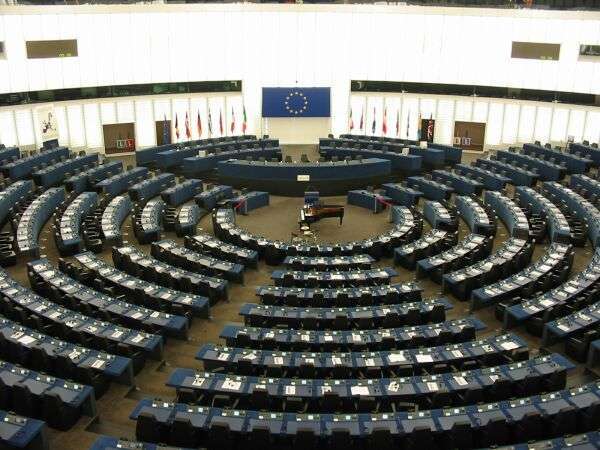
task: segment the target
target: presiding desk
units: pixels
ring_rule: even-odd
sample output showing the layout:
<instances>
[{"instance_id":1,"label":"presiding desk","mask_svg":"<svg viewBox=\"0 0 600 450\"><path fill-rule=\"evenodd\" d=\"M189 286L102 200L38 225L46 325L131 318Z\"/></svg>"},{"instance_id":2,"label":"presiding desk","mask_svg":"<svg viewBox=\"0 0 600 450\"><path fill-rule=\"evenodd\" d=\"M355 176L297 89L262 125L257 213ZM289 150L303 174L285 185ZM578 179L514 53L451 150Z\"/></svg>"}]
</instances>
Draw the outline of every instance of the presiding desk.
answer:
<instances>
[{"instance_id":1,"label":"presiding desk","mask_svg":"<svg viewBox=\"0 0 600 450\"><path fill-rule=\"evenodd\" d=\"M306 163L292 163L261 161L233 160L222 161L218 163L218 171L221 182L236 187L245 187L252 190L260 190L267 191L272 194L288 196L301 196L309 185L323 195L341 195L349 190L361 188L369 184L377 184L388 180L391 170L391 164L389 160L374 158L367 158L362 160L314 162Z\"/></svg>"}]
</instances>

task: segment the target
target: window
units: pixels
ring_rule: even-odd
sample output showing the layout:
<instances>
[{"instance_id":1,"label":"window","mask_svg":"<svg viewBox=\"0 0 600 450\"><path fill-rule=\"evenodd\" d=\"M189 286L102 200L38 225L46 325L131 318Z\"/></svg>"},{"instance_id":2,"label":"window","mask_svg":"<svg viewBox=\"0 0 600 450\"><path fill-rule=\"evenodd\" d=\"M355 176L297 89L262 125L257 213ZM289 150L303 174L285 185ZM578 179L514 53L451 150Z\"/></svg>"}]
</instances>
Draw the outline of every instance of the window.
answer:
<instances>
[{"instance_id":1,"label":"window","mask_svg":"<svg viewBox=\"0 0 600 450\"><path fill-rule=\"evenodd\" d=\"M580 50L579 54L582 56L587 56L600 57L600 45L586 45L582 44L581 46L580 44Z\"/></svg>"},{"instance_id":2,"label":"window","mask_svg":"<svg viewBox=\"0 0 600 450\"><path fill-rule=\"evenodd\" d=\"M525 42L512 42L512 49L511 58L528 59L551 60L558 60L560 53L560 44Z\"/></svg>"},{"instance_id":3,"label":"window","mask_svg":"<svg viewBox=\"0 0 600 450\"><path fill-rule=\"evenodd\" d=\"M26 41L27 58L31 59L50 58L75 57L78 56L77 40L44 40L42 41Z\"/></svg>"}]
</instances>

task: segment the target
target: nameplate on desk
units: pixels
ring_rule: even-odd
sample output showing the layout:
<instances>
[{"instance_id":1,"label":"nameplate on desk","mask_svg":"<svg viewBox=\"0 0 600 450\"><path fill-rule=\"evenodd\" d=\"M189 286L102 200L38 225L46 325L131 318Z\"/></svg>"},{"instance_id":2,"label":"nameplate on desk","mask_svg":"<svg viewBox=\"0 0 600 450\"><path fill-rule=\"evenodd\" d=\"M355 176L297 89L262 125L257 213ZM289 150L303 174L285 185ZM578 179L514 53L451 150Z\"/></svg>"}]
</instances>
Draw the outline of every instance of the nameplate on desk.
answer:
<instances>
[{"instance_id":1,"label":"nameplate on desk","mask_svg":"<svg viewBox=\"0 0 600 450\"><path fill-rule=\"evenodd\" d=\"M297 177L297 181L301 182L305 182L310 181L310 175L306 174L307 175L302 175L298 174Z\"/></svg>"}]
</instances>

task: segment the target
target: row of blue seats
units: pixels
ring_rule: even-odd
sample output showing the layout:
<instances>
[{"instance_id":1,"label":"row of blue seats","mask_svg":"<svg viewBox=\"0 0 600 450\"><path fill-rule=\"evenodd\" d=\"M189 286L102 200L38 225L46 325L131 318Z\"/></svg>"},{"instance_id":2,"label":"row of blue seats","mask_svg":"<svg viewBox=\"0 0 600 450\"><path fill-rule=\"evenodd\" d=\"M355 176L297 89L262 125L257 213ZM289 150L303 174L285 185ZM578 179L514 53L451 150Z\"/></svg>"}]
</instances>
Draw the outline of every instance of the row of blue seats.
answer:
<instances>
[{"instance_id":1,"label":"row of blue seats","mask_svg":"<svg viewBox=\"0 0 600 450\"><path fill-rule=\"evenodd\" d=\"M511 183L511 179L494 171L488 170L474 165L458 164L454 168L455 173L467 177L483 184L484 188L487 190L503 190L508 183Z\"/></svg>"},{"instance_id":2,"label":"row of blue seats","mask_svg":"<svg viewBox=\"0 0 600 450\"><path fill-rule=\"evenodd\" d=\"M157 197L150 200L142 206L136 203L134 207L134 212L131 217L134 234L140 244L148 244L161 238L163 216L166 208L164 201L161 198Z\"/></svg>"},{"instance_id":3,"label":"row of blue seats","mask_svg":"<svg viewBox=\"0 0 600 450\"><path fill-rule=\"evenodd\" d=\"M20 416L12 412L0 410L0 445L7 449L44 450L49 450L49 439L46 425L43 421L26 417Z\"/></svg>"},{"instance_id":4,"label":"row of blue seats","mask_svg":"<svg viewBox=\"0 0 600 450\"><path fill-rule=\"evenodd\" d=\"M148 200L157 196L164 190L175 185L175 176L170 173L161 173L152 178L148 178L133 185L128 189L128 193L133 201L141 205L145 204Z\"/></svg>"},{"instance_id":5,"label":"row of blue seats","mask_svg":"<svg viewBox=\"0 0 600 450\"><path fill-rule=\"evenodd\" d=\"M312 271L308 272L298 271L276 270L272 272L271 278L276 286L293 287L322 287L355 286L385 284L389 284L392 277L399 275L393 268L387 267L374 269L345 271L328 271L320 272Z\"/></svg>"},{"instance_id":6,"label":"row of blue seats","mask_svg":"<svg viewBox=\"0 0 600 450\"><path fill-rule=\"evenodd\" d=\"M371 269L372 265L375 261L370 255L352 255L350 256L325 256L321 257L299 256L287 256L283 262L288 270L301 271L309 271L313 270L318 272L331 271L360 270Z\"/></svg>"},{"instance_id":7,"label":"row of blue seats","mask_svg":"<svg viewBox=\"0 0 600 450\"><path fill-rule=\"evenodd\" d=\"M493 242L491 238L485 236L474 234L469 234L464 239L454 246L442 252L417 261L416 272L417 278L429 277L437 283L442 283L443 279L443 274L455 271L470 265L488 256L492 248Z\"/></svg>"},{"instance_id":8,"label":"row of blue seats","mask_svg":"<svg viewBox=\"0 0 600 450\"><path fill-rule=\"evenodd\" d=\"M55 210L65 199L65 190L61 187L59 188L51 188L47 190L33 201L22 214L18 221L17 229L16 233L17 249L20 254L36 257L40 252L39 248L38 237L43 227L53 214Z\"/></svg>"},{"instance_id":9,"label":"row of blue seats","mask_svg":"<svg viewBox=\"0 0 600 450\"><path fill-rule=\"evenodd\" d=\"M524 213L513 200L496 191L486 191L484 195L484 203L490 207L505 225L509 232L509 235L521 239L528 240L530 235L530 230L529 221Z\"/></svg>"},{"instance_id":10,"label":"row of blue seats","mask_svg":"<svg viewBox=\"0 0 600 450\"><path fill-rule=\"evenodd\" d=\"M30 283L36 292L68 307L88 315L101 318L107 323L113 322L118 325L145 332L130 342L136 347L141 347L154 358L162 356L162 345L163 339L155 334L180 338L187 337L189 322L187 318L151 309L131 303L122 298L113 297L86 286L72 278L57 268L46 259L41 259L27 263L27 272ZM94 329L84 330L93 334Z\"/></svg>"},{"instance_id":11,"label":"row of blue seats","mask_svg":"<svg viewBox=\"0 0 600 450\"><path fill-rule=\"evenodd\" d=\"M273 286L259 286L256 290L256 295L261 298L261 303L268 305L283 305L307 307L322 306L364 306L376 304L394 304L421 300L422 287L412 281L405 283L387 284L369 286L351 287L317 288L308 288Z\"/></svg>"},{"instance_id":12,"label":"row of blue seats","mask_svg":"<svg viewBox=\"0 0 600 450\"><path fill-rule=\"evenodd\" d=\"M80 156L69 159L63 160L32 173L32 177L37 186L46 188L60 184L67 176L76 172L84 171L91 167L97 166L98 160L98 153L88 154L89 155Z\"/></svg>"},{"instance_id":13,"label":"row of blue seats","mask_svg":"<svg viewBox=\"0 0 600 450\"><path fill-rule=\"evenodd\" d=\"M510 238L505 241L492 253L486 258L471 265L455 271L443 275L442 287L444 292L451 292L462 301L470 299L472 291L482 286L486 286L500 279L503 279L512 274L522 269L530 262L533 249L533 244L529 241L516 238Z\"/></svg>"},{"instance_id":14,"label":"row of blue seats","mask_svg":"<svg viewBox=\"0 0 600 450\"><path fill-rule=\"evenodd\" d=\"M594 162L589 159L572 154L549 148L536 144L525 143L522 152L527 155L539 158L565 167L569 173L583 173L587 172Z\"/></svg>"},{"instance_id":15,"label":"row of blue seats","mask_svg":"<svg viewBox=\"0 0 600 450\"><path fill-rule=\"evenodd\" d=\"M405 448L409 449L438 448L478 448L564 435L581 431L594 430L600 422L597 403L600 398L600 384L590 383L579 387L510 400L463 407L402 412L362 414L318 414L284 413L205 407L147 399L140 401L130 416L136 422L136 438L143 440L166 442L176 445L215 448L238 448L249 445L253 448L342 448Z\"/></svg>"},{"instance_id":16,"label":"row of blue seats","mask_svg":"<svg viewBox=\"0 0 600 450\"><path fill-rule=\"evenodd\" d=\"M101 228L104 241L110 245L121 245L123 241L121 231L121 226L131 211L133 206L131 199L128 195L118 195L111 199L111 200L103 212L101 220Z\"/></svg>"},{"instance_id":17,"label":"row of blue seats","mask_svg":"<svg viewBox=\"0 0 600 450\"><path fill-rule=\"evenodd\" d=\"M394 263L410 270L414 270L418 261L446 250L456 245L458 241L458 232L450 232L438 229L434 229L415 241L404 244L394 249Z\"/></svg>"},{"instance_id":18,"label":"row of blue seats","mask_svg":"<svg viewBox=\"0 0 600 450\"><path fill-rule=\"evenodd\" d=\"M532 213L545 216L548 230L549 237L552 242L559 242L567 244L571 242L571 229L569 224L562 211L548 199L530 187L520 186L515 187L515 200L517 200L520 206L529 209Z\"/></svg>"},{"instance_id":19,"label":"row of blue seats","mask_svg":"<svg viewBox=\"0 0 600 450\"><path fill-rule=\"evenodd\" d=\"M438 201L425 201L423 208L423 217L428 221L432 228L448 231L456 231L458 228L458 220L455 212L453 208L450 208L449 204L442 203Z\"/></svg>"},{"instance_id":20,"label":"row of blue seats","mask_svg":"<svg viewBox=\"0 0 600 450\"><path fill-rule=\"evenodd\" d=\"M240 264L217 259L211 256L203 254L187 248L172 240L161 240L152 244L151 251L151 255L159 260L192 272L203 274L217 278L223 278L227 280L239 283L243 283L244 279L244 266Z\"/></svg>"},{"instance_id":21,"label":"row of blue seats","mask_svg":"<svg viewBox=\"0 0 600 450\"><path fill-rule=\"evenodd\" d=\"M466 176L444 170L434 170L431 175L433 180L450 186L457 194L464 195L480 195L483 189L484 185L480 182Z\"/></svg>"},{"instance_id":22,"label":"row of blue seats","mask_svg":"<svg viewBox=\"0 0 600 450\"><path fill-rule=\"evenodd\" d=\"M577 156L582 157L586 159L592 160L596 166L600 165L600 150L595 143L595 147L584 143L571 143L568 148L569 153L573 154Z\"/></svg>"},{"instance_id":23,"label":"row of blue seats","mask_svg":"<svg viewBox=\"0 0 600 450\"><path fill-rule=\"evenodd\" d=\"M208 211L199 207L196 203L188 204L182 206L177 213L175 221L174 229L178 237L187 237L195 234L197 226L201 219L208 214Z\"/></svg>"},{"instance_id":24,"label":"row of blue seats","mask_svg":"<svg viewBox=\"0 0 600 450\"><path fill-rule=\"evenodd\" d=\"M63 260L59 262L61 271L66 273L84 283L104 292L113 292L119 296L123 296L135 303L157 311L164 311L180 316L194 317L209 318L209 302L206 297L177 291L157 284L142 280L117 269L112 265L97 257L92 252L85 252L74 256L74 261L67 263Z\"/></svg>"},{"instance_id":25,"label":"row of blue seats","mask_svg":"<svg viewBox=\"0 0 600 450\"><path fill-rule=\"evenodd\" d=\"M244 375L301 377L302 378L355 378L359 376L366 378L380 378L386 374L393 376L406 376L419 374L437 369L441 372L468 370L469 368L486 367L527 359L528 355L527 345L523 339L514 334L503 334L483 339L434 347L386 351L332 353L328 352L291 352L227 347L211 344L204 344L199 350L196 356L204 365L205 370Z\"/></svg>"},{"instance_id":26,"label":"row of blue seats","mask_svg":"<svg viewBox=\"0 0 600 450\"><path fill-rule=\"evenodd\" d=\"M496 217L492 211L488 211L479 201L476 197L459 195L455 197L455 203L458 213L467 224L468 228L473 233L488 236L495 236L497 228Z\"/></svg>"},{"instance_id":27,"label":"row of blue seats","mask_svg":"<svg viewBox=\"0 0 600 450\"><path fill-rule=\"evenodd\" d=\"M423 162L423 157L414 155L381 150L344 147L345 148L335 147L320 147L319 150L321 155L329 159L336 157L341 159L348 157L356 159L357 157L366 158L372 158L389 160L393 171L398 171L407 174L415 174L420 173Z\"/></svg>"},{"instance_id":28,"label":"row of blue seats","mask_svg":"<svg viewBox=\"0 0 600 450\"><path fill-rule=\"evenodd\" d=\"M396 203L403 206L412 207L417 205L420 199L423 195L423 193L419 191L410 188L404 185L395 183L387 183L382 185L382 188L385 195L390 198Z\"/></svg>"},{"instance_id":29,"label":"row of blue seats","mask_svg":"<svg viewBox=\"0 0 600 450\"><path fill-rule=\"evenodd\" d=\"M512 152L513 151L498 150L495 157L498 160L529 171L538 174L541 181L559 181L563 179L566 174L566 169L560 165L524 154Z\"/></svg>"},{"instance_id":30,"label":"row of blue seats","mask_svg":"<svg viewBox=\"0 0 600 450\"><path fill-rule=\"evenodd\" d=\"M16 160L20 158L21 154L19 148L15 146L11 147L0 147L0 166L7 164Z\"/></svg>"},{"instance_id":31,"label":"row of blue seats","mask_svg":"<svg viewBox=\"0 0 600 450\"><path fill-rule=\"evenodd\" d=\"M278 306L245 303L240 309L240 315L244 317L244 323L249 326L270 327L285 327L297 329L324 330L372 329L382 326L388 328L404 325L416 325L428 323L438 323L445 320L445 311L452 308L447 298L439 298L401 304L352 307L339 307L333 308Z\"/></svg>"},{"instance_id":32,"label":"row of blue seats","mask_svg":"<svg viewBox=\"0 0 600 450\"><path fill-rule=\"evenodd\" d=\"M55 240L59 251L62 256L68 256L79 252L83 249L83 245L81 233L81 227L82 221L85 217L96 209L98 196L97 192L85 192L78 195L64 210L59 219L59 228L55 232Z\"/></svg>"},{"instance_id":33,"label":"row of blue seats","mask_svg":"<svg viewBox=\"0 0 600 450\"><path fill-rule=\"evenodd\" d=\"M3 315L24 324L30 323L37 329L41 331L48 330L54 336L76 342L86 346L115 354L121 354L128 357L128 363L133 363L132 370L137 373L143 366L147 358L154 358L158 360L162 357L163 340L161 336L146 333L105 322L60 306L55 303L37 295L13 280L8 279L0 283L0 289L3 301L1 306Z\"/></svg>"},{"instance_id":34,"label":"row of blue seats","mask_svg":"<svg viewBox=\"0 0 600 450\"><path fill-rule=\"evenodd\" d=\"M42 168L42 166L52 164L70 156L70 152L68 148L64 147L59 147L57 148L49 149L27 157L24 157L0 166L0 171L5 178L10 178L14 180L26 178L35 170Z\"/></svg>"},{"instance_id":35,"label":"row of blue seats","mask_svg":"<svg viewBox=\"0 0 600 450\"><path fill-rule=\"evenodd\" d=\"M159 152L156 156L155 166L162 168L180 167L186 158L208 155L218 155L228 151L230 153L251 151L259 154L264 150L268 149L279 148L279 139L257 139L253 136L238 136L231 139L218 142L198 142L194 145L176 148Z\"/></svg>"},{"instance_id":36,"label":"row of blue seats","mask_svg":"<svg viewBox=\"0 0 600 450\"><path fill-rule=\"evenodd\" d=\"M449 200L454 190L453 188L439 182L420 176L411 176L406 179L407 186L423 193L424 197L428 199L440 201Z\"/></svg>"},{"instance_id":37,"label":"row of blue seats","mask_svg":"<svg viewBox=\"0 0 600 450\"><path fill-rule=\"evenodd\" d=\"M81 416L85 415L92 418L96 416L96 405L93 387L90 386L47 375L21 366L0 360L0 384L2 392L0 399L0 409L12 411L27 417L43 420L51 427L62 430L67 430L73 426ZM0 433L0 439L4 439L4 435Z\"/></svg>"},{"instance_id":38,"label":"row of blue seats","mask_svg":"<svg viewBox=\"0 0 600 450\"><path fill-rule=\"evenodd\" d=\"M99 181L95 185L95 190L100 193L108 195L109 197L113 197L125 193L128 189L131 186L146 179L149 173L148 169L145 167L136 167L124 172L118 173L108 178L105 178Z\"/></svg>"},{"instance_id":39,"label":"row of blue seats","mask_svg":"<svg viewBox=\"0 0 600 450\"><path fill-rule=\"evenodd\" d=\"M319 379L263 378L252 376L236 376L178 368L171 373L165 385L176 389L177 401L191 404L211 406L216 399L222 406L244 409L312 413L366 413L403 410L407 403L422 409L469 405L476 401L491 402L508 398L539 394L565 388L567 372L576 366L557 353L520 362L497 366L493 372L488 369L477 369L465 371L460 374L444 373L433 375L377 379L373 380L346 379L336 380Z\"/></svg>"},{"instance_id":40,"label":"row of blue seats","mask_svg":"<svg viewBox=\"0 0 600 450\"><path fill-rule=\"evenodd\" d=\"M69 177L64 181L64 185L67 191L79 193L86 191L90 191L94 190L96 183L106 178L109 178L123 171L123 165L121 161L105 161L100 164L89 169Z\"/></svg>"},{"instance_id":41,"label":"row of blue seats","mask_svg":"<svg viewBox=\"0 0 600 450\"><path fill-rule=\"evenodd\" d=\"M477 159L475 165L478 167L503 176L510 179L510 183L516 186L523 185L528 186L532 186L536 184L539 178L537 174L525 169L520 168L497 160L485 159Z\"/></svg>"},{"instance_id":42,"label":"row of blue seats","mask_svg":"<svg viewBox=\"0 0 600 450\"><path fill-rule=\"evenodd\" d=\"M573 174L570 178L569 187L574 190L578 192L583 196L587 198L592 197L596 198L600 197L600 181L583 174Z\"/></svg>"},{"instance_id":43,"label":"row of blue seats","mask_svg":"<svg viewBox=\"0 0 600 450\"><path fill-rule=\"evenodd\" d=\"M113 247L112 253L113 261L116 267L128 273L158 284L185 292L207 296L212 304L218 301L228 299L228 281L180 269L151 257L133 246L128 245L121 247Z\"/></svg>"},{"instance_id":44,"label":"row of blue seats","mask_svg":"<svg viewBox=\"0 0 600 450\"><path fill-rule=\"evenodd\" d=\"M32 180L19 180L0 191L0 226L4 224L7 219L12 218L13 213L10 211L14 212L13 208L31 195L34 186Z\"/></svg>"},{"instance_id":45,"label":"row of blue seats","mask_svg":"<svg viewBox=\"0 0 600 450\"><path fill-rule=\"evenodd\" d=\"M195 197L198 194L203 191L202 181L197 179L188 179L164 190L160 193L161 197L166 204L170 206L179 206Z\"/></svg>"},{"instance_id":46,"label":"row of blue seats","mask_svg":"<svg viewBox=\"0 0 600 450\"><path fill-rule=\"evenodd\" d=\"M391 201L391 198L384 196L377 192L362 190L352 190L347 192L347 204L361 207L369 210L374 213L378 213L384 210Z\"/></svg>"},{"instance_id":47,"label":"row of blue seats","mask_svg":"<svg viewBox=\"0 0 600 450\"><path fill-rule=\"evenodd\" d=\"M507 307L504 316L504 325L510 328L527 322L527 329L531 334L541 335L544 329L544 324L549 321L569 314L589 305L590 301L595 301L600 280L600 249L594 254L587 266L572 278L553 289L535 297Z\"/></svg>"},{"instance_id":48,"label":"row of blue seats","mask_svg":"<svg viewBox=\"0 0 600 450\"><path fill-rule=\"evenodd\" d=\"M163 144L163 145L137 150L135 153L137 165L145 165L155 163L158 153L168 151L193 147L197 148L204 147L204 148L212 146L213 144L226 145L229 143L234 143L239 140L243 141L256 140L256 136L248 135L242 135L238 136L231 136L198 140L194 140L178 143Z\"/></svg>"},{"instance_id":49,"label":"row of blue seats","mask_svg":"<svg viewBox=\"0 0 600 450\"><path fill-rule=\"evenodd\" d=\"M485 329L485 325L473 316L465 318L431 324L402 326L389 328L340 330L317 330L252 327L236 324L227 324L220 333L220 338L224 340L228 347L242 347L268 350L325 352L340 351L367 351L401 349L436 346L469 341L475 339L475 332Z\"/></svg>"},{"instance_id":50,"label":"row of blue seats","mask_svg":"<svg viewBox=\"0 0 600 450\"><path fill-rule=\"evenodd\" d=\"M201 232L193 236L186 237L184 241L186 247L200 252L209 254L217 258L228 261L241 264L247 267L251 267L256 268L258 261L258 251L237 246L221 241L217 238L205 232Z\"/></svg>"},{"instance_id":51,"label":"row of blue seats","mask_svg":"<svg viewBox=\"0 0 600 450\"><path fill-rule=\"evenodd\" d=\"M214 209L220 201L233 197L233 189L231 186L221 185L215 185L202 192L198 194L194 197L195 202L202 208L208 211Z\"/></svg>"},{"instance_id":52,"label":"row of blue seats","mask_svg":"<svg viewBox=\"0 0 600 450\"><path fill-rule=\"evenodd\" d=\"M475 289L472 293L470 308L474 310L493 305L503 301L525 297L539 291L546 291L562 281L568 276L573 260L573 250L571 245L559 243L552 243L543 254L534 263L529 265L519 272L495 283Z\"/></svg>"},{"instance_id":53,"label":"row of blue seats","mask_svg":"<svg viewBox=\"0 0 600 450\"><path fill-rule=\"evenodd\" d=\"M375 258L379 258L383 255L391 255L394 248L412 240L419 236L422 230L422 221L420 217L415 217L407 207L396 207L404 209L402 214L403 222L395 224L393 228L389 231L362 241L355 241L338 244L321 244L317 245L301 244L293 244L281 241L272 241L260 236L254 235L235 225L235 213L233 209L227 208L221 208L213 213L213 229L219 238L235 244L257 250L260 256L265 258L266 264L279 265L289 255L305 255L314 256L368 254Z\"/></svg>"},{"instance_id":54,"label":"row of blue seats","mask_svg":"<svg viewBox=\"0 0 600 450\"><path fill-rule=\"evenodd\" d=\"M570 189L555 182L545 182L542 187L542 192L561 208L563 206L574 215L585 222L587 226L588 236L592 246L596 247L600 239L600 213L589 201Z\"/></svg>"},{"instance_id":55,"label":"row of blue seats","mask_svg":"<svg viewBox=\"0 0 600 450\"><path fill-rule=\"evenodd\" d=\"M249 158L256 159L260 158L281 160L281 151L280 147L266 147L268 148L249 149L225 151L199 156L184 158L179 169L187 176L192 177L196 177L207 172L214 171L217 167L219 162L234 159L245 159Z\"/></svg>"}]
</instances>

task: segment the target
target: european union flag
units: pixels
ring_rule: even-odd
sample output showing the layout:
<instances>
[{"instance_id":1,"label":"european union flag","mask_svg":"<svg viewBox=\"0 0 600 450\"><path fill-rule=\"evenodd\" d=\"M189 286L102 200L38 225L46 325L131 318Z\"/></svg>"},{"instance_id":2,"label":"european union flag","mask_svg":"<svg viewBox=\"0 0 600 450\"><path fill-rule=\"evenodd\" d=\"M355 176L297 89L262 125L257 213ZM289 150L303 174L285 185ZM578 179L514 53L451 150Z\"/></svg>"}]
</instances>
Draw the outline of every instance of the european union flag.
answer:
<instances>
[{"instance_id":1,"label":"european union flag","mask_svg":"<svg viewBox=\"0 0 600 450\"><path fill-rule=\"evenodd\" d=\"M289 88L263 88L262 113L262 117L330 117L330 88L313 88L291 87Z\"/></svg>"}]
</instances>

